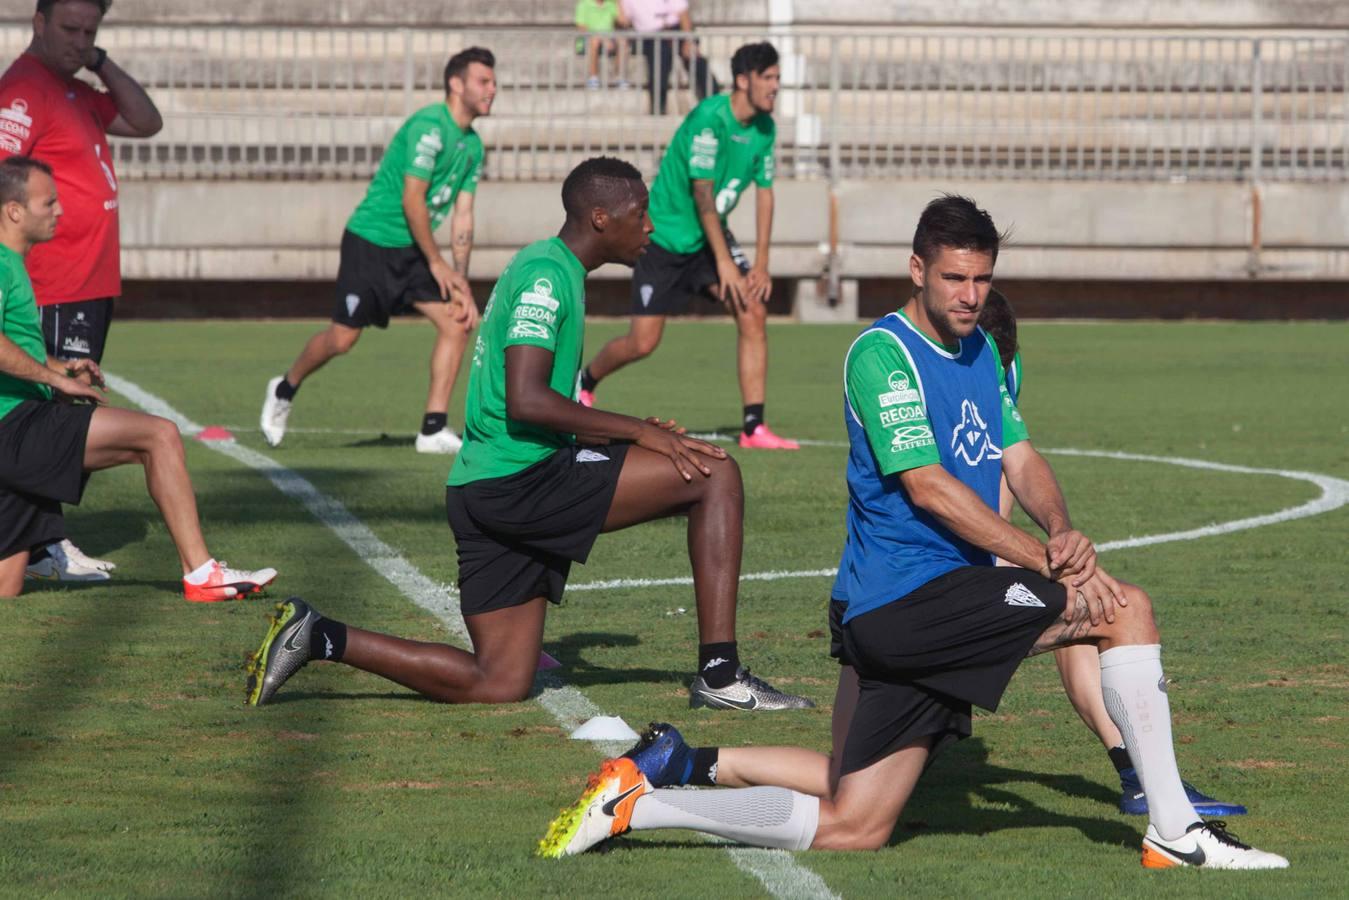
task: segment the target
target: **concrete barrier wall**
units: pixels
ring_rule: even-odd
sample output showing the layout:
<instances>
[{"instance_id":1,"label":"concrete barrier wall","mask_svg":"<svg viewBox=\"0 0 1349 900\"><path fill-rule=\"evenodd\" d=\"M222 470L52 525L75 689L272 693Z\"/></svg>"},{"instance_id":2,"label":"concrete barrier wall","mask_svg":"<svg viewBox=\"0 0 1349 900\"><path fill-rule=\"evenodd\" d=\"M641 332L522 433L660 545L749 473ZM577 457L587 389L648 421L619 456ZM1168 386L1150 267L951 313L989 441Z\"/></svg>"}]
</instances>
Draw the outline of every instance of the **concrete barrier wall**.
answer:
<instances>
[{"instance_id":1,"label":"concrete barrier wall","mask_svg":"<svg viewBox=\"0 0 1349 900\"><path fill-rule=\"evenodd\" d=\"M1001 227L1011 229L1014 249L1001 268L1009 278L1225 280L1255 277L1282 280L1349 280L1349 191L1315 184L1267 185L1261 192L1258 255L1252 254L1257 218L1249 187L1227 183L1164 184L1028 182L949 183L868 181L842 183L837 188L838 256L842 278L888 277L903 267L915 222L924 205L944 190L968 194L989 210ZM140 279L330 279L336 270L336 250L343 226L365 188L362 184L323 182L150 182L124 182L121 206L125 277ZM521 245L556 232L561 222L560 185L553 183L485 183L477 194L473 270L476 278L493 278ZM830 200L825 182L779 182L774 232L773 269L779 276L810 279L824 274L828 259ZM746 195L729 224L747 249L755 243L754 197ZM618 269L596 273L600 277L627 277Z\"/></svg>"}]
</instances>

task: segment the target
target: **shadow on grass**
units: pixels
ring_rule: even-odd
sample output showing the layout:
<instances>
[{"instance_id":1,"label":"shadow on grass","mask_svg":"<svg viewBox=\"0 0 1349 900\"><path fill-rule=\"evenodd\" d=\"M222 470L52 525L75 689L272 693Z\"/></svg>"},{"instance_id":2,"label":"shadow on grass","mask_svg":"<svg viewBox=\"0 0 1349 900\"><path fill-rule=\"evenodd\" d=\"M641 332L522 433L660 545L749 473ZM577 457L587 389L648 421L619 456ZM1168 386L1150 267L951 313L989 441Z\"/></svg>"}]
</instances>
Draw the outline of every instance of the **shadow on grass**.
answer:
<instances>
[{"instance_id":1,"label":"shadow on grass","mask_svg":"<svg viewBox=\"0 0 1349 900\"><path fill-rule=\"evenodd\" d=\"M544 650L564 665L559 674L567 683L580 689L590 686L639 682L659 683L666 682L682 683L688 679L688 672L649 668L612 668L595 665L586 660L585 651L589 648L636 647L642 643L635 635L601 632L577 632L545 644Z\"/></svg>"},{"instance_id":2,"label":"shadow on grass","mask_svg":"<svg viewBox=\"0 0 1349 900\"><path fill-rule=\"evenodd\" d=\"M98 558L112 554L129 545L143 542L148 534L151 520L157 523L163 520L156 514L148 511L142 512L123 509L88 512L78 511L78 507L66 507L68 525L73 542L88 555Z\"/></svg>"},{"instance_id":3,"label":"shadow on grass","mask_svg":"<svg viewBox=\"0 0 1349 900\"><path fill-rule=\"evenodd\" d=\"M401 434L391 434L382 432L377 437L348 442L342 446L349 449L386 448L395 447L409 447L415 444L415 435Z\"/></svg>"}]
</instances>

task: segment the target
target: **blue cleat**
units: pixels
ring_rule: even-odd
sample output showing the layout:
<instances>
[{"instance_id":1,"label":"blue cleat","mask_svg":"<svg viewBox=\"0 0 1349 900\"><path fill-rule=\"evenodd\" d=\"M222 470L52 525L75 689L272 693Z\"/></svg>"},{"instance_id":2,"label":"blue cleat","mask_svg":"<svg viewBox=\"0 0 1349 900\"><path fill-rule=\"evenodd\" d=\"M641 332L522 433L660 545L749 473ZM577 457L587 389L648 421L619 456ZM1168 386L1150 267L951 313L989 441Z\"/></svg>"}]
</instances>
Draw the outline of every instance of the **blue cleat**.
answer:
<instances>
[{"instance_id":1,"label":"blue cleat","mask_svg":"<svg viewBox=\"0 0 1349 900\"><path fill-rule=\"evenodd\" d=\"M688 746L677 729L668 723L650 723L647 730L642 733L637 744L623 755L634 762L653 787L686 786L693 770L693 749Z\"/></svg>"},{"instance_id":2,"label":"blue cleat","mask_svg":"<svg viewBox=\"0 0 1349 900\"><path fill-rule=\"evenodd\" d=\"M1243 815L1247 814L1247 808L1243 805L1219 801L1201 792L1188 782L1182 781L1187 797L1198 815L1209 817L1222 817ZM1147 799L1134 768L1126 768L1119 772L1122 790L1119 806L1121 813L1132 815L1148 815Z\"/></svg>"}]
</instances>

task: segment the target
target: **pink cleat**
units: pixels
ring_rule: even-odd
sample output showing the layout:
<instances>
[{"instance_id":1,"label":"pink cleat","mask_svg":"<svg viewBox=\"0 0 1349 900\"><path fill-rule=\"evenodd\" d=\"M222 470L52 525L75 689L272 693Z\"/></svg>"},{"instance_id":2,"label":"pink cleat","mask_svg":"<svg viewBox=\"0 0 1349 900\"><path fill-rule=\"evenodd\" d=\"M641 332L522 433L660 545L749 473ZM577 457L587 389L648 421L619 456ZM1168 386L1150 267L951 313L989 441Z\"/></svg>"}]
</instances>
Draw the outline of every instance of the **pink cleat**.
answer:
<instances>
[{"instance_id":1,"label":"pink cleat","mask_svg":"<svg viewBox=\"0 0 1349 900\"><path fill-rule=\"evenodd\" d=\"M770 430L766 424L761 423L748 435L742 431L739 436L739 447L749 449L768 449L791 450L799 449L799 444L795 441L780 437Z\"/></svg>"},{"instance_id":2,"label":"pink cleat","mask_svg":"<svg viewBox=\"0 0 1349 900\"><path fill-rule=\"evenodd\" d=\"M589 408L593 408L595 404L595 396L593 392L582 389L578 391L578 402L583 406Z\"/></svg>"}]
</instances>

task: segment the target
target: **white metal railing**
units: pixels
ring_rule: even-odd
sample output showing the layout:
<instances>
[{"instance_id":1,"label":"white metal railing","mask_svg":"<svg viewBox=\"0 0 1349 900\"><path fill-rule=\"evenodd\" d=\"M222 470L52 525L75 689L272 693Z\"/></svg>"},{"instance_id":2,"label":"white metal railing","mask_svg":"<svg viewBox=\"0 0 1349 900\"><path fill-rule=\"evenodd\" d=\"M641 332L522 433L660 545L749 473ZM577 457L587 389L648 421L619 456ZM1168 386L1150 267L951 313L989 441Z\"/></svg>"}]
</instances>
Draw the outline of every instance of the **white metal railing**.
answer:
<instances>
[{"instance_id":1,"label":"white metal railing","mask_svg":"<svg viewBox=\"0 0 1349 900\"><path fill-rule=\"evenodd\" d=\"M780 177L886 178L1345 181L1349 163L1349 34L1259 35L927 30L750 31L706 29L697 38L713 79L727 82L730 54L743 42L771 38L783 55L783 86L777 109ZM409 111L440 98L442 66L450 54L473 43L488 46L497 54L500 90L492 116L479 122L488 150L487 179L556 180L581 158L603 152L629 158L650 175L693 93L679 63L667 116L651 116L644 56L631 52L622 72L605 57L602 86L589 91L575 31L554 29L432 31L406 28L342 28L108 25L99 41L145 84L165 115L165 131L150 141L115 140L118 171L128 178L368 178L387 141ZM28 23L0 24L0 57L11 60L29 41ZM662 37L677 57L681 38ZM620 77L638 86L619 89Z\"/></svg>"}]
</instances>

